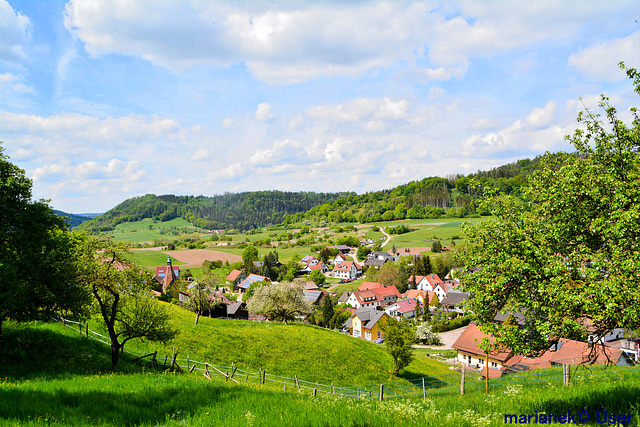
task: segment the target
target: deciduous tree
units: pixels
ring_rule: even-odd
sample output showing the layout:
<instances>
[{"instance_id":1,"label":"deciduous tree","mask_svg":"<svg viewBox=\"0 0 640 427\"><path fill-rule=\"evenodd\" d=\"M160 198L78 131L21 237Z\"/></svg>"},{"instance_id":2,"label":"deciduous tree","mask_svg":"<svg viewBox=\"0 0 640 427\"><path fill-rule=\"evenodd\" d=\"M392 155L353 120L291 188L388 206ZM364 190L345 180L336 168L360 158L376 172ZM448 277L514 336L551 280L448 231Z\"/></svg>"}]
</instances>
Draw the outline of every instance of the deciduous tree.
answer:
<instances>
[{"instance_id":1,"label":"deciduous tree","mask_svg":"<svg viewBox=\"0 0 640 427\"><path fill-rule=\"evenodd\" d=\"M527 195L530 202L524 205L509 197L492 198L490 205L495 218L464 228L468 241L462 258L469 273L462 277L463 285L471 292L470 307L485 330L494 334L499 342L522 354L544 349L562 337L571 338L583 336L588 322L596 329L596 334L602 336L616 327L636 329L640 326L640 122L636 108L630 110L631 125L625 124L604 94L600 102L604 117L587 109L577 117L582 126L566 139L577 149L575 153L547 154L541 161L543 168L530 177ZM526 320L521 328L501 325L492 322L496 313L522 311ZM634 68L626 71L634 83L636 92L640 94L640 77Z\"/></svg>"},{"instance_id":2,"label":"deciduous tree","mask_svg":"<svg viewBox=\"0 0 640 427\"><path fill-rule=\"evenodd\" d=\"M25 321L37 319L47 319L52 315L72 311L78 313L85 308L89 299L88 293L74 281L72 240L64 219L56 215L45 201L31 201L32 181L26 177L24 171L10 162L0 147L0 336L2 332L2 323L6 320Z\"/></svg>"},{"instance_id":3,"label":"deciduous tree","mask_svg":"<svg viewBox=\"0 0 640 427\"><path fill-rule=\"evenodd\" d=\"M380 327L384 333L384 344L387 351L394 360L394 366L393 375L398 375L400 370L409 365L413 359L413 350L412 345L416 340L416 335L414 329L410 327L408 322L404 318L400 320L391 317Z\"/></svg>"},{"instance_id":4,"label":"deciduous tree","mask_svg":"<svg viewBox=\"0 0 640 427\"><path fill-rule=\"evenodd\" d=\"M112 369L117 369L121 352L128 341L137 338L164 342L174 337L177 331L170 326L168 307L150 297L151 278L143 273L125 258L126 248L109 240L100 240L85 233L74 234L76 239L75 254L75 263L77 275L77 281L90 291L95 301L94 308L98 313L110 339L112 354Z\"/></svg>"},{"instance_id":5,"label":"deciduous tree","mask_svg":"<svg viewBox=\"0 0 640 427\"><path fill-rule=\"evenodd\" d=\"M257 288L246 306L250 312L267 316L273 320L281 321L286 324L297 316L305 316L309 314L313 311L310 303L304 297L303 288L300 283L273 283Z\"/></svg>"}]
</instances>

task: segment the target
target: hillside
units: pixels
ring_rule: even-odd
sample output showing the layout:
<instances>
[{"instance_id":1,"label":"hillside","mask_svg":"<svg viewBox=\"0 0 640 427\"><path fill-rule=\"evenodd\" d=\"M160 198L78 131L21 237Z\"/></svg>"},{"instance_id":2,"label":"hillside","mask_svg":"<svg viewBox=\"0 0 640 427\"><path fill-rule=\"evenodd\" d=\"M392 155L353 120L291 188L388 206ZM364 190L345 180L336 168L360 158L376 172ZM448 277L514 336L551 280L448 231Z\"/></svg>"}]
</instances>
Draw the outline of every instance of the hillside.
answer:
<instances>
[{"instance_id":1,"label":"hillside","mask_svg":"<svg viewBox=\"0 0 640 427\"><path fill-rule=\"evenodd\" d=\"M522 198L530 174L539 167L540 156L532 160L525 159L485 171L479 171L473 174L426 178L389 189L358 195L354 193L328 193L265 191L225 194L211 197L203 196L147 195L126 200L106 213L82 224L81 228L94 232L113 231L118 224L137 221L147 218L162 222L181 217L200 229L218 229L246 231L274 224L293 224L305 220L317 223L367 223L393 220L475 216L488 214L478 206L487 193L510 194Z\"/></svg>"},{"instance_id":2,"label":"hillside","mask_svg":"<svg viewBox=\"0 0 640 427\"><path fill-rule=\"evenodd\" d=\"M210 197L203 196L147 195L126 200L107 212L83 224L82 228L95 232L111 231L117 224L149 218L160 221L167 221L175 218L182 217L197 227L207 229L236 229L242 231L264 226L281 223L286 215L304 212L317 205L330 202L355 193L324 193L302 192L261 191L257 192L231 193Z\"/></svg>"},{"instance_id":3,"label":"hillside","mask_svg":"<svg viewBox=\"0 0 640 427\"><path fill-rule=\"evenodd\" d=\"M87 221L91 220L92 218L87 216L77 215L57 210L54 210L54 213L59 216L68 218L67 219L70 227L71 228L78 226L84 222Z\"/></svg>"}]
</instances>

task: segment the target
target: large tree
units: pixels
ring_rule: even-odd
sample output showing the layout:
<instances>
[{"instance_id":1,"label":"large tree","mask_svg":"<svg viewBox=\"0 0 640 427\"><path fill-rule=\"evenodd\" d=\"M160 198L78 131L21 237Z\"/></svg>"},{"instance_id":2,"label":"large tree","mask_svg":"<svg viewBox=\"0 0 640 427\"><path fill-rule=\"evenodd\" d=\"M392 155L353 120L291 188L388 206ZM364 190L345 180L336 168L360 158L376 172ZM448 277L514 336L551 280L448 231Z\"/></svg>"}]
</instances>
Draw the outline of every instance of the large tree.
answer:
<instances>
[{"instance_id":1,"label":"large tree","mask_svg":"<svg viewBox=\"0 0 640 427\"><path fill-rule=\"evenodd\" d=\"M297 316L308 316L313 310L311 305L304 297L302 284L298 282L293 283L273 283L262 286L255 290L254 294L248 302L247 307L251 313L264 315L269 317L270 319L287 323L292 320Z\"/></svg>"},{"instance_id":2,"label":"large tree","mask_svg":"<svg viewBox=\"0 0 640 427\"><path fill-rule=\"evenodd\" d=\"M604 117L587 109L577 117L582 126L567 138L576 149L575 153L547 154L541 161L542 169L530 176L526 204L509 197L497 197L490 200L494 219L465 227L468 240L462 258L469 273L462 277L463 285L471 292L470 307L485 330L494 334L498 341L521 353L529 353L548 348L549 344L563 337L583 337L588 324L595 328L597 335L602 336L616 327L636 329L640 326L640 123L635 107L630 112L631 124L627 125L619 119L617 111L603 94L600 103ZM502 326L492 322L497 312L524 312L525 323L522 327ZM640 79L635 69L628 69L627 73L634 83L636 92L640 93Z\"/></svg>"},{"instance_id":3,"label":"large tree","mask_svg":"<svg viewBox=\"0 0 640 427\"><path fill-rule=\"evenodd\" d=\"M94 310L97 311L108 334L111 343L112 357L112 369L117 369L121 352L128 341L136 338L164 342L174 337L177 331L169 325L169 312L167 306L151 297L152 279L129 262L125 256L126 248L109 240L101 240L83 233L75 234L76 240L76 261L77 281L90 291L94 299Z\"/></svg>"},{"instance_id":4,"label":"large tree","mask_svg":"<svg viewBox=\"0 0 640 427\"><path fill-rule=\"evenodd\" d=\"M45 201L31 201L32 181L26 177L24 171L10 162L0 147L0 336L2 332L2 323L8 319L19 321L48 318L52 315L63 313L67 311L80 312L88 301L88 295L83 288L75 285L72 258L72 242L64 219L56 215Z\"/></svg>"},{"instance_id":5,"label":"large tree","mask_svg":"<svg viewBox=\"0 0 640 427\"><path fill-rule=\"evenodd\" d=\"M416 335L414 330L404 318L400 320L391 317L380 327L384 333L384 344L387 351L394 360L394 366L393 375L398 375L400 370L409 365L413 359L413 350L412 346L416 340Z\"/></svg>"}]
</instances>

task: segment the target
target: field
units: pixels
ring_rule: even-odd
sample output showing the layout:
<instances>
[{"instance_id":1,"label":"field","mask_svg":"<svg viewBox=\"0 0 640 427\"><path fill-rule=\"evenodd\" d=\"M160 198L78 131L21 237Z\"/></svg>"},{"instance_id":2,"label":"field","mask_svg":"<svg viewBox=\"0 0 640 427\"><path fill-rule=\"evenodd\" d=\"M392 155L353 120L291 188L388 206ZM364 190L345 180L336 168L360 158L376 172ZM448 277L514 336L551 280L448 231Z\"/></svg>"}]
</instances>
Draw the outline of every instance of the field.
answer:
<instances>
[{"instance_id":1,"label":"field","mask_svg":"<svg viewBox=\"0 0 640 427\"><path fill-rule=\"evenodd\" d=\"M133 425L142 426L339 426L503 426L509 423L504 415L549 417L553 414L579 416L589 425L611 425L603 420L604 411L631 421L630 426L637 426L640 412L640 383L637 372L630 379L623 376L638 368L580 369L571 387L563 387L559 381L530 383L523 377L513 376L506 387L493 386L490 394L483 394L484 383L470 378L466 395L460 396L455 389L448 394L402 399L386 399L382 402L363 393L361 399L339 398L323 393L314 398L310 390L298 392L295 388L270 385L224 383L222 375L214 375L211 382L199 374L176 374L148 369L148 364L124 360L120 373L109 373L104 369L109 363L109 351L103 344L86 339L76 331L54 324L33 323L24 326L6 325L3 336L4 346L0 356L0 425L40 426L44 425L81 426ZM429 365L435 377L442 375L435 365ZM353 371L363 370L361 365L352 364ZM330 362L326 362L327 375L331 374ZM351 356L341 359L350 365ZM324 363L311 360L304 364Z\"/></svg>"},{"instance_id":2,"label":"field","mask_svg":"<svg viewBox=\"0 0 640 427\"><path fill-rule=\"evenodd\" d=\"M149 218L137 221L118 224L110 234L115 241L128 241L134 244L150 244L156 238L175 238L189 236L193 235L195 237L203 236L207 234L202 230L198 229L185 219L179 218L164 222L155 222ZM176 235L168 232L172 228L176 230ZM163 234L161 230L167 231Z\"/></svg>"}]
</instances>

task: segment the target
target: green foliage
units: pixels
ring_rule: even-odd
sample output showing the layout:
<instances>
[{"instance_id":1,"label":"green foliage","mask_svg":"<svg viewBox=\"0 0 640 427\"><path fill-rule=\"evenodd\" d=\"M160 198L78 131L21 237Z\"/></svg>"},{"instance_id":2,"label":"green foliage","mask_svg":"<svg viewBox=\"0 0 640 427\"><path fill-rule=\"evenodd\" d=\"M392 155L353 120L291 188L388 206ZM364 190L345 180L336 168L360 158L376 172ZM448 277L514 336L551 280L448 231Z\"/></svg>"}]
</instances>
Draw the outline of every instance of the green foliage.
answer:
<instances>
[{"instance_id":1,"label":"green foliage","mask_svg":"<svg viewBox=\"0 0 640 427\"><path fill-rule=\"evenodd\" d=\"M326 276L319 270L313 270L309 275L309 279L313 281L316 285L316 286L320 286L326 282Z\"/></svg>"},{"instance_id":2,"label":"green foliage","mask_svg":"<svg viewBox=\"0 0 640 427\"><path fill-rule=\"evenodd\" d=\"M271 320L281 321L285 324L299 316L306 316L312 313L312 308L310 304L304 297L302 286L298 283L272 283L258 288L248 302L247 307L251 313L268 316Z\"/></svg>"},{"instance_id":3,"label":"green foliage","mask_svg":"<svg viewBox=\"0 0 640 427\"><path fill-rule=\"evenodd\" d=\"M401 369L409 365L413 358L413 350L412 345L416 339L416 334L414 330L404 318L400 320L390 317L381 328L384 333L384 347L394 360L394 364L393 375L398 375Z\"/></svg>"},{"instance_id":4,"label":"green foliage","mask_svg":"<svg viewBox=\"0 0 640 427\"><path fill-rule=\"evenodd\" d=\"M581 337L587 328L584 323L587 318L600 336L616 327L637 329L640 325L640 289L634 279L640 268L640 135L640 119L635 108L631 110L632 123L629 127L617 117L617 112L604 94L599 102L606 118L587 110L579 115L578 120L584 126L567 138L577 150L577 155L547 155L541 160L542 168L531 176L526 193L531 203L524 206L510 197L494 198L491 207L496 218L465 229L469 239L463 258L468 271L474 271L462 277L463 283L472 296L470 306L486 330L496 335L498 341L521 353L547 348L560 337L572 338ZM502 327L491 322L497 312L513 312L523 310L527 320L523 328ZM640 78L634 69L628 71L636 90L640 94Z\"/></svg>"},{"instance_id":5,"label":"green foliage","mask_svg":"<svg viewBox=\"0 0 640 427\"><path fill-rule=\"evenodd\" d=\"M64 219L56 215L52 209L43 201L31 201L32 181L26 177L24 171L11 163L3 153L3 149L0 145L0 336L4 320L10 319L21 321L47 318L52 315L72 311L78 313L82 312L88 300L88 295L84 288L77 286L74 281L73 256L73 243Z\"/></svg>"},{"instance_id":6,"label":"green foliage","mask_svg":"<svg viewBox=\"0 0 640 427\"><path fill-rule=\"evenodd\" d=\"M324 300L322 311L323 315L323 325L326 329L331 327L331 321L334 316L334 306L331 296L327 295Z\"/></svg>"},{"instance_id":7,"label":"green foliage","mask_svg":"<svg viewBox=\"0 0 640 427\"><path fill-rule=\"evenodd\" d=\"M173 338L177 332L169 326L169 316L167 310L151 297L149 286L151 278L131 266L124 256L125 248L108 240L101 241L84 233L74 233L75 242L74 265L78 283L90 291L94 299L94 309L100 317L111 341L112 369L117 369L121 352L128 341L134 339L145 339L151 341L165 341Z\"/></svg>"},{"instance_id":8,"label":"green foliage","mask_svg":"<svg viewBox=\"0 0 640 427\"><path fill-rule=\"evenodd\" d=\"M433 332L431 325L426 322L422 322L417 325L415 332L416 338L420 342L425 345L441 345L441 340L437 334ZM429 311L427 307L425 311Z\"/></svg>"},{"instance_id":9,"label":"green foliage","mask_svg":"<svg viewBox=\"0 0 640 427\"><path fill-rule=\"evenodd\" d=\"M367 246L359 246L356 252L357 259L360 261L364 261L367 258L368 254L372 252L373 250L371 247Z\"/></svg>"}]
</instances>

